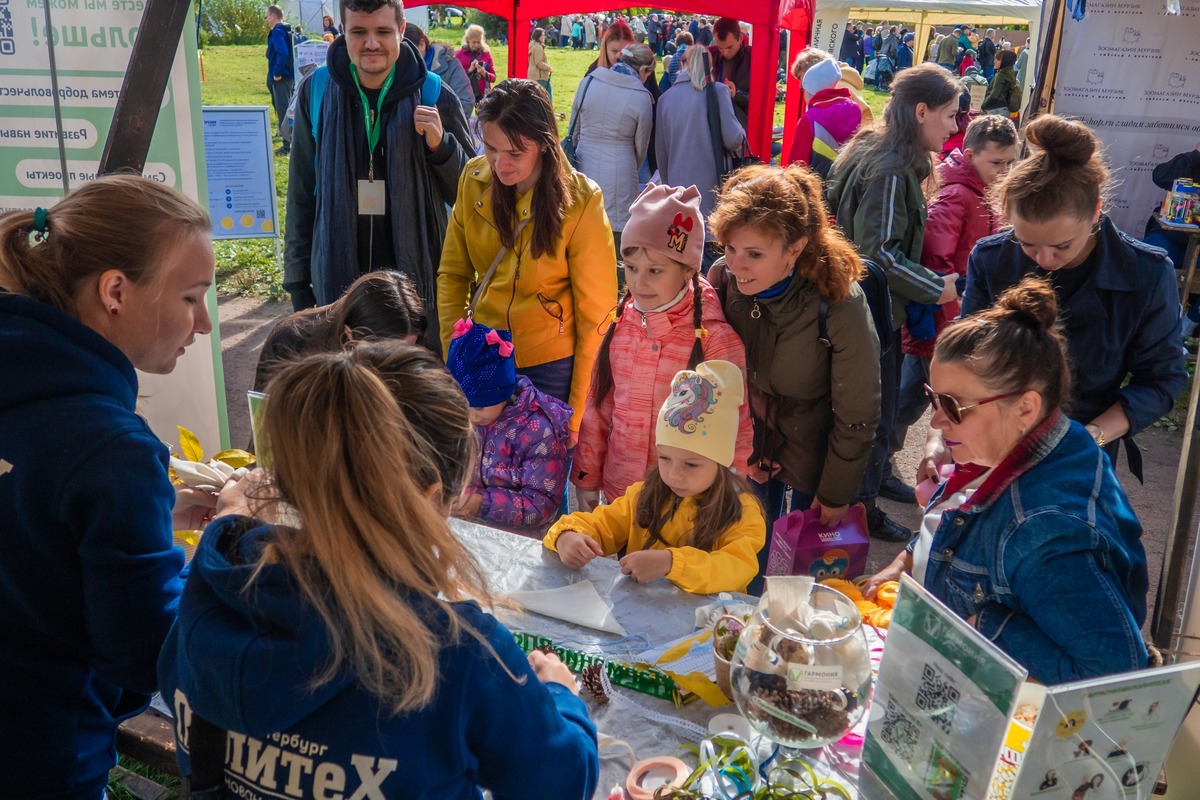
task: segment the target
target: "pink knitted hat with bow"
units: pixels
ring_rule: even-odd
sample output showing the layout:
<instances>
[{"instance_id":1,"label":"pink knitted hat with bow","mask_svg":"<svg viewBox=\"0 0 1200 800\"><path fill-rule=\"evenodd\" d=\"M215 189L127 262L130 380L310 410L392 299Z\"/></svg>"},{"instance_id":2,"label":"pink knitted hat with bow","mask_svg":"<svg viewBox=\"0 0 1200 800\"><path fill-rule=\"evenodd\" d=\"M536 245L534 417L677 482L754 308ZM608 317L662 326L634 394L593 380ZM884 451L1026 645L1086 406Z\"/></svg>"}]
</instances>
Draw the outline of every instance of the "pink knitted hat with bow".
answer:
<instances>
[{"instance_id":1,"label":"pink knitted hat with bow","mask_svg":"<svg viewBox=\"0 0 1200 800\"><path fill-rule=\"evenodd\" d=\"M705 234L704 221L700 211L701 194L695 185L686 188L672 187L650 183L630 207L630 217L621 235L621 249L640 247L662 253L689 269L699 270L702 262Z\"/></svg>"}]
</instances>

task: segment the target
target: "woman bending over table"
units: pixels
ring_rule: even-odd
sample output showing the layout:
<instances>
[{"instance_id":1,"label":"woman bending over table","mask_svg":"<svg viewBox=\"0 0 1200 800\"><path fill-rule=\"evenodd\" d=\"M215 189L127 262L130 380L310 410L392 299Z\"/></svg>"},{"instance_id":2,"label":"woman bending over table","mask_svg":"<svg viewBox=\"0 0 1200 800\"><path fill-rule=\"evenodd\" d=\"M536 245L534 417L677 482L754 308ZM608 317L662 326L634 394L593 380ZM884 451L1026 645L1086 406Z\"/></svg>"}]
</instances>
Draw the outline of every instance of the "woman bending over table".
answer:
<instances>
[{"instance_id":1,"label":"woman bending over table","mask_svg":"<svg viewBox=\"0 0 1200 800\"><path fill-rule=\"evenodd\" d=\"M593 795L598 773L596 732L568 670L554 655L523 655L510 632L474 601L488 599L483 578L471 555L450 530L445 518L474 462L474 437L466 400L454 379L430 351L394 341L366 342L347 352L320 354L283 366L269 384L262 419L270 477L244 480L222 492L221 517L206 530L158 666L162 694L191 729L178 732L180 771L194 779L208 774L232 796L280 796L285 783L296 796L319 797L331 792L393 798L472 800L489 788L493 797L576 800ZM202 762L200 737L216 730L215 756Z\"/></svg>"},{"instance_id":2,"label":"woman bending over table","mask_svg":"<svg viewBox=\"0 0 1200 800\"><path fill-rule=\"evenodd\" d=\"M932 497L919 537L885 570L872 578L865 590L870 597L879 584L910 570L932 593L1030 671L1031 678L1049 685L1142 668L1148 659L1139 628L1145 620L1148 579L1140 525L1106 457L1081 423L1069 419L1061 409L1070 396L1071 380L1054 290L1045 280L1030 277L1000 295L993 307L950 325L939 336L930 369L929 395L934 409L931 425L940 431L957 467Z\"/></svg>"},{"instance_id":3,"label":"woman bending over table","mask_svg":"<svg viewBox=\"0 0 1200 800\"><path fill-rule=\"evenodd\" d=\"M1162 252L1119 231L1103 210L1103 200L1110 185L1110 172L1101 158L1099 141L1084 124L1052 115L1042 115L1024 130L1035 154L1014 166L998 188L998 199L1013 229L978 241L968 261L968 282L961 306L964 318L990 306L1003 291L1030 274L1047 277L1055 292L1071 363L1075 369L1069 416L1085 425L1097 442L1115 460L1119 440L1124 439L1131 473L1141 480L1141 454L1131 437L1168 412L1187 382L1181 339L1181 312L1174 269ZM947 454L933 442L920 477L930 477Z\"/></svg>"},{"instance_id":4,"label":"woman bending over table","mask_svg":"<svg viewBox=\"0 0 1200 800\"><path fill-rule=\"evenodd\" d=\"M216 500L204 492L173 489L167 471L168 450L137 412L139 381L136 371L167 375L196 336L212 330L204 296L215 275L208 214L187 197L142 177L110 175L85 184L50 208L0 215L0 510L0 610L0 768L6 797L100 800L114 763L117 723L143 710L155 688L154 663L177 609L184 555L173 543L173 530L198 528Z\"/></svg>"}]
</instances>

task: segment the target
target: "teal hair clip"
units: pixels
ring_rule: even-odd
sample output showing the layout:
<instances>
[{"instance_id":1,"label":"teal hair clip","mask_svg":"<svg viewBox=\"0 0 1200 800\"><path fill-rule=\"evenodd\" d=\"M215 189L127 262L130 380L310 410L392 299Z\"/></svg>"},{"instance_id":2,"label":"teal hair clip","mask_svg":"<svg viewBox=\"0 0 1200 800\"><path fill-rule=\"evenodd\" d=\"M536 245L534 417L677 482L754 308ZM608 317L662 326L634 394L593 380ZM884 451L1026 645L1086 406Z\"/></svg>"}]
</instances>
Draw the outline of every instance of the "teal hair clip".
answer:
<instances>
[{"instance_id":1,"label":"teal hair clip","mask_svg":"<svg viewBox=\"0 0 1200 800\"><path fill-rule=\"evenodd\" d=\"M48 210L41 207L37 207L34 212L33 229L35 233L35 237L39 242L47 233Z\"/></svg>"}]
</instances>

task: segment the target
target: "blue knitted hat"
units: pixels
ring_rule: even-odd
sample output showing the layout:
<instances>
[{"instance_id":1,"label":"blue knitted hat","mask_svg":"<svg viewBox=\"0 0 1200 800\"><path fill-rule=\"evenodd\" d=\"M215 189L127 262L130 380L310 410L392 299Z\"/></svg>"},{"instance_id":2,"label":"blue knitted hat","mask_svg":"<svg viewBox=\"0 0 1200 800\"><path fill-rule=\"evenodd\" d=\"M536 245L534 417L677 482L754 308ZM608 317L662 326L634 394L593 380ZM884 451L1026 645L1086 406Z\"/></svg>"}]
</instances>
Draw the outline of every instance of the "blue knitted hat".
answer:
<instances>
[{"instance_id":1,"label":"blue knitted hat","mask_svg":"<svg viewBox=\"0 0 1200 800\"><path fill-rule=\"evenodd\" d=\"M484 408L507 401L514 394L516 383L515 361L510 331L494 330L470 319L463 319L455 323L447 361L448 368L461 387L472 408Z\"/></svg>"}]
</instances>

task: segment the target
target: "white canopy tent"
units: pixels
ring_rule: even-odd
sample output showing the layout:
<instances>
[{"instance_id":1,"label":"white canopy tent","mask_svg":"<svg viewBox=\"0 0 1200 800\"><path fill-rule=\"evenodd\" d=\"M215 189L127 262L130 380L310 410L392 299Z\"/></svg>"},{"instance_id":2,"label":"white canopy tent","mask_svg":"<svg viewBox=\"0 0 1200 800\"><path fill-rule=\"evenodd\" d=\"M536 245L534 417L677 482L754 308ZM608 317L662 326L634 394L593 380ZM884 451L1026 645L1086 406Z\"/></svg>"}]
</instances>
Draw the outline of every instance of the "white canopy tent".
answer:
<instances>
[{"instance_id":1,"label":"white canopy tent","mask_svg":"<svg viewBox=\"0 0 1200 800\"><path fill-rule=\"evenodd\" d=\"M931 27L938 26L968 24L974 27L1010 27L1016 25L1029 25L1031 35L1031 58L1035 58L1042 7L1042 0L882 0L876 3L869 0L817 0L812 40L814 45L837 57L846 24L850 21L883 20L914 23L914 62L923 61ZM1027 100L1030 87L1025 85L1024 89Z\"/></svg>"},{"instance_id":2,"label":"white canopy tent","mask_svg":"<svg viewBox=\"0 0 1200 800\"><path fill-rule=\"evenodd\" d=\"M325 14L331 15L337 23L341 24L338 0L286 0L282 5L285 12L285 19L291 22L298 22L306 33L319 36L323 30L322 21ZM420 26L423 30L428 30L428 6L409 8L406 2L405 15L406 19Z\"/></svg>"}]
</instances>

